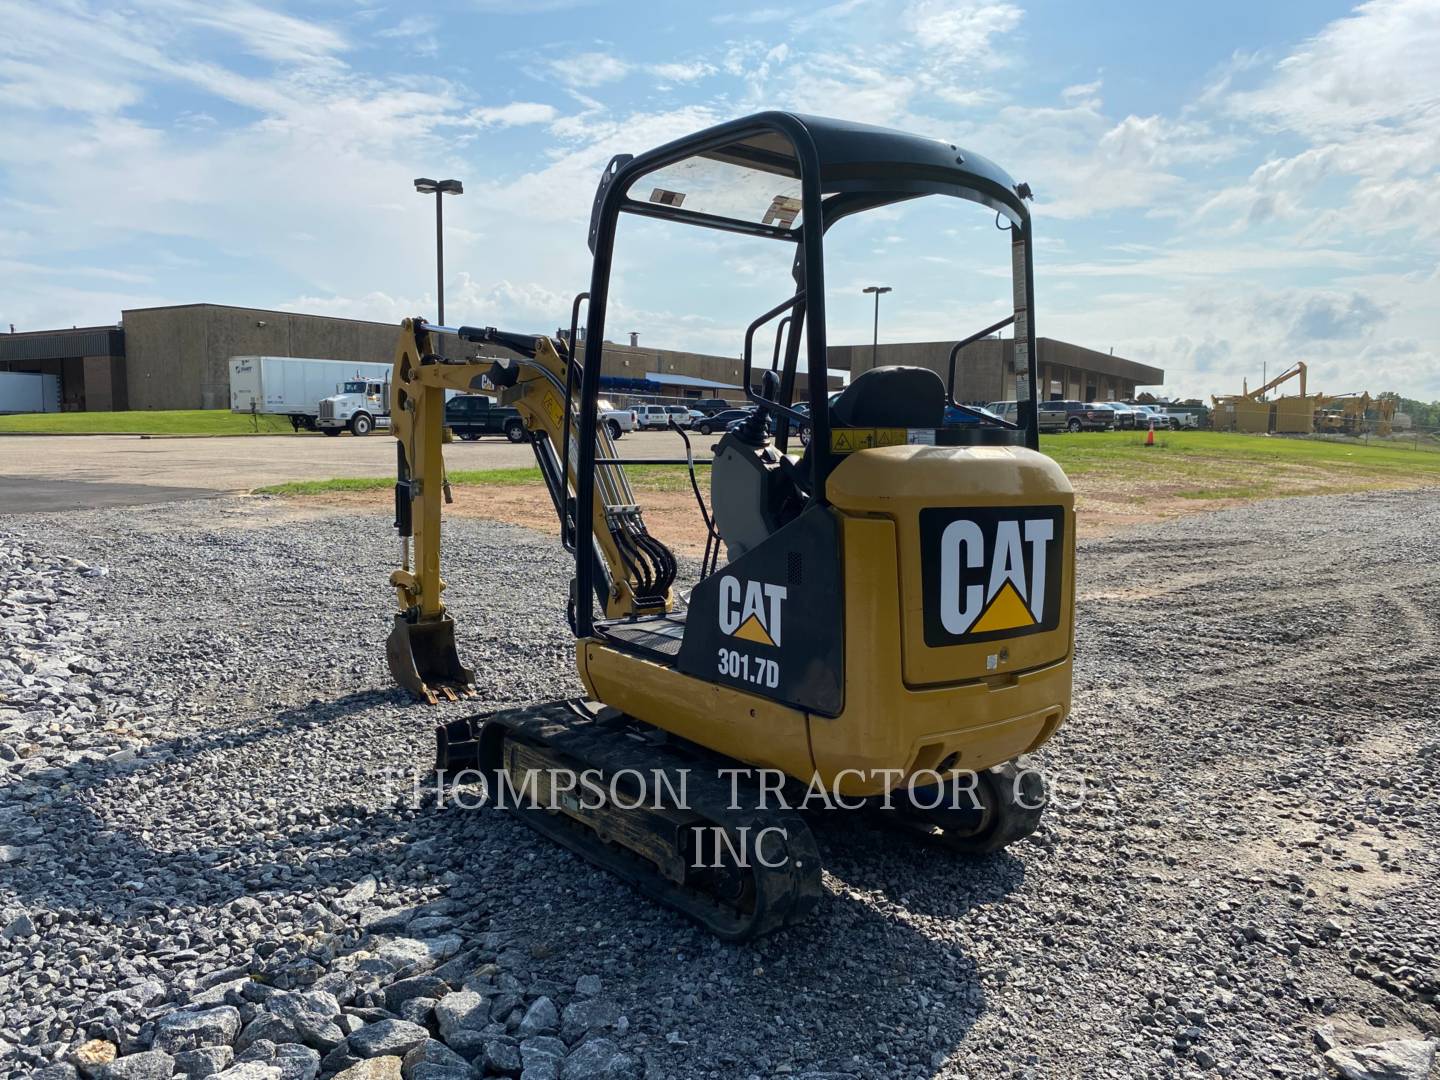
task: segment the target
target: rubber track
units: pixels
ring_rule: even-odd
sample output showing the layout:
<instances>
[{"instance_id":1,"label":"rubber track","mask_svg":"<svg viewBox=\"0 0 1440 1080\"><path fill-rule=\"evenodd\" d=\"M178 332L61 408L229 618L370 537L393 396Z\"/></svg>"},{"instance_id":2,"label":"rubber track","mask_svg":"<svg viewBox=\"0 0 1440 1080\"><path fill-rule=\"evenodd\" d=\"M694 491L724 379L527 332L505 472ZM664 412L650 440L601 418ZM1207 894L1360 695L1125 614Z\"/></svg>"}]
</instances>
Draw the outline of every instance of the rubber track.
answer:
<instances>
[{"instance_id":1,"label":"rubber track","mask_svg":"<svg viewBox=\"0 0 1440 1080\"><path fill-rule=\"evenodd\" d=\"M669 774L676 790L681 790L678 770L685 770L685 809L729 832L738 847L744 836L754 837L769 828L783 831L783 854L772 847L767 853L776 866L752 865L753 905L743 911L693 887L678 884L662 876L651 861L617 844L604 842L590 829L565 814L541 809L513 809L529 826L591 862L611 872L642 893L686 915L726 941L745 941L803 921L822 895L820 854L807 824L793 811L757 808L757 796L743 776L736 780L740 809L731 809L732 780L716 770L743 765L655 740L655 729L591 701L569 699L467 719L473 736L479 740L479 766L490 776L501 766L504 740L515 738L572 760L582 768L597 768L607 777L623 770L638 770L650 779L658 769ZM769 843L777 843L781 834L771 833Z\"/></svg>"}]
</instances>

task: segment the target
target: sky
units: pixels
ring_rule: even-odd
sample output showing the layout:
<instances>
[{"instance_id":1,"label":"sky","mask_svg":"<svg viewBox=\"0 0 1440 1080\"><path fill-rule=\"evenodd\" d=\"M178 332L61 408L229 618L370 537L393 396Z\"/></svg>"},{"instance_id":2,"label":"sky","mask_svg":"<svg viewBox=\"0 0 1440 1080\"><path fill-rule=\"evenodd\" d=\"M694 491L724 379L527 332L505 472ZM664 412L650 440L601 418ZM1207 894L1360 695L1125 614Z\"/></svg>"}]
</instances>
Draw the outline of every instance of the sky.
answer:
<instances>
[{"instance_id":1,"label":"sky","mask_svg":"<svg viewBox=\"0 0 1440 1080\"><path fill-rule=\"evenodd\" d=\"M415 176L462 179L466 193L446 199L446 321L543 332L567 323L571 297L590 283L586 230L596 183L608 159L770 107L880 124L947 141L990 159L1035 190L1036 331L1165 368L1164 394L1187 397L1235 390L1304 359L1313 392L1393 391L1430 401L1440 395L1440 4L1432 0L1079 4L1001 0L865 0L690 4L469 0L440 4L329 0L281 5L252 0L0 0L0 330L115 323L122 308L205 301L391 321L435 311L434 205L412 188ZM865 284L883 284L880 341L959 339L1008 311L1008 246L990 214L964 201L930 198L844 222L826 240L830 342L869 342L874 312ZM626 217L619 236L609 338L637 331L642 344L738 356L746 323L790 294L788 245Z\"/></svg>"}]
</instances>

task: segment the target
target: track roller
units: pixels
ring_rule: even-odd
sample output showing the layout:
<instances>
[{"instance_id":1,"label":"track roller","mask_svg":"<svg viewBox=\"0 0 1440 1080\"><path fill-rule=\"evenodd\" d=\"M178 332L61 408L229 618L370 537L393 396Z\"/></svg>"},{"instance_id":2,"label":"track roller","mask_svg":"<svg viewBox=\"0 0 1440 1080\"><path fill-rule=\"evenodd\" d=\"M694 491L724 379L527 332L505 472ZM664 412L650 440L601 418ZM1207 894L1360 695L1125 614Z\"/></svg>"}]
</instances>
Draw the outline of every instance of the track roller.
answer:
<instances>
[{"instance_id":1,"label":"track roller","mask_svg":"<svg viewBox=\"0 0 1440 1080\"><path fill-rule=\"evenodd\" d=\"M888 824L915 832L953 851L973 855L991 854L1035 832L1049 799L1042 774L1021 757L977 773L962 773L941 787L917 788L912 798L908 790L895 793L892 809L881 811L882 819Z\"/></svg>"}]
</instances>

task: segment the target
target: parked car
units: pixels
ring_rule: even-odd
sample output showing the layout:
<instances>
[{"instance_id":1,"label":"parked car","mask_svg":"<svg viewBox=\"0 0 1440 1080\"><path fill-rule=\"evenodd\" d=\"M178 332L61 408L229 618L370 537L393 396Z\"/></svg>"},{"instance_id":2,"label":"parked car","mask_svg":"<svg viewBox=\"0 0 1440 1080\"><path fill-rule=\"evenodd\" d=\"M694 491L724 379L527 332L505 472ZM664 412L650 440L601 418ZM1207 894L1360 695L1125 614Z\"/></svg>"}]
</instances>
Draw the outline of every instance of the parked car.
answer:
<instances>
[{"instance_id":1,"label":"parked car","mask_svg":"<svg viewBox=\"0 0 1440 1080\"><path fill-rule=\"evenodd\" d=\"M600 419L606 426L612 439L619 440L624 432L633 431L638 428L638 419L634 410L629 408L621 409L615 408L612 403L605 399L600 399L597 403L597 409Z\"/></svg>"},{"instance_id":2,"label":"parked car","mask_svg":"<svg viewBox=\"0 0 1440 1080\"><path fill-rule=\"evenodd\" d=\"M525 437L525 427L517 409L497 405L491 398L481 395L467 394L454 397L445 406L445 424L460 438L467 441L474 441L485 435L503 435L513 442L522 442Z\"/></svg>"},{"instance_id":3,"label":"parked car","mask_svg":"<svg viewBox=\"0 0 1440 1080\"><path fill-rule=\"evenodd\" d=\"M976 412L989 416L997 420L1001 418L986 407L976 405L967 407L976 411L975 412L947 405L944 416L944 425L949 426L960 426L980 423L982 418L975 415Z\"/></svg>"},{"instance_id":4,"label":"parked car","mask_svg":"<svg viewBox=\"0 0 1440 1080\"><path fill-rule=\"evenodd\" d=\"M1114 426L1117 430L1126 429L1134 429L1137 425L1137 416L1132 407L1120 402L1099 402L1091 403L1092 407L1098 407L1108 409L1114 416Z\"/></svg>"},{"instance_id":5,"label":"parked car","mask_svg":"<svg viewBox=\"0 0 1440 1080\"><path fill-rule=\"evenodd\" d=\"M1114 417L1110 410L1075 400L1062 400L1045 403L1046 407L1062 409L1065 415L1064 428L1071 432L1088 431L1103 431L1114 425Z\"/></svg>"},{"instance_id":6,"label":"parked car","mask_svg":"<svg viewBox=\"0 0 1440 1080\"><path fill-rule=\"evenodd\" d=\"M691 410L683 406L666 406L666 411L669 417L673 418L674 422L681 428L686 428L690 427L693 419Z\"/></svg>"},{"instance_id":7,"label":"parked car","mask_svg":"<svg viewBox=\"0 0 1440 1080\"><path fill-rule=\"evenodd\" d=\"M1056 401L1041 401L1039 405L1038 427L1040 431L1061 431L1066 429L1069 419L1069 414L1059 406L1063 403ZM998 417L1012 423L1018 423L1018 401L998 401L990 403L984 407Z\"/></svg>"},{"instance_id":8,"label":"parked car","mask_svg":"<svg viewBox=\"0 0 1440 1080\"><path fill-rule=\"evenodd\" d=\"M748 418L752 409L728 409L706 416L695 425L700 434L707 436L716 432L727 430L732 423Z\"/></svg>"},{"instance_id":9,"label":"parked car","mask_svg":"<svg viewBox=\"0 0 1440 1080\"><path fill-rule=\"evenodd\" d=\"M1201 427L1201 415L1189 408L1183 407L1176 409L1164 407L1168 417L1172 423L1172 429L1181 428L1197 429Z\"/></svg>"},{"instance_id":10,"label":"parked car","mask_svg":"<svg viewBox=\"0 0 1440 1080\"><path fill-rule=\"evenodd\" d=\"M1155 405L1139 404L1131 407L1139 413L1137 425L1147 429L1152 421L1157 429L1164 429L1177 430L1183 425L1179 417L1173 417L1164 409Z\"/></svg>"},{"instance_id":11,"label":"parked car","mask_svg":"<svg viewBox=\"0 0 1440 1080\"><path fill-rule=\"evenodd\" d=\"M639 430L654 430L663 429L668 426L669 416L665 406L653 404L641 404L632 407L637 417L638 426Z\"/></svg>"}]
</instances>

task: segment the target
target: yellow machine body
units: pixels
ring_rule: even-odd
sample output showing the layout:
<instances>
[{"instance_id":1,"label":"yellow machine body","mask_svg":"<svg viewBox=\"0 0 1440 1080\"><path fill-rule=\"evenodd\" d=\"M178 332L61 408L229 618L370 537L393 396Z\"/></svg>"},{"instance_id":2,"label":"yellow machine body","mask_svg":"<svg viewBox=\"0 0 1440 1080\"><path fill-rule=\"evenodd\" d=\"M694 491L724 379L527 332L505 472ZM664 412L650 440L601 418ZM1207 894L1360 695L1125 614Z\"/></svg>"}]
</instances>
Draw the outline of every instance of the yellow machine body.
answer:
<instances>
[{"instance_id":1,"label":"yellow machine body","mask_svg":"<svg viewBox=\"0 0 1440 1080\"><path fill-rule=\"evenodd\" d=\"M832 473L827 491L840 528L844 602L845 691L843 709L836 717L810 713L743 690L707 682L610 645L603 637L582 639L577 647L581 675L591 696L649 723L758 767L779 769L806 782L817 776L830 790L846 796L875 795L942 766L948 771L984 769L1044 744L1070 711L1073 641L1074 551L1073 489L1056 463L1041 454L1018 447L893 446L856 451ZM937 506L1012 508L1047 505L1063 507L1061 607L1057 627L994 642L931 648L924 642L919 512Z\"/></svg>"}]
</instances>

